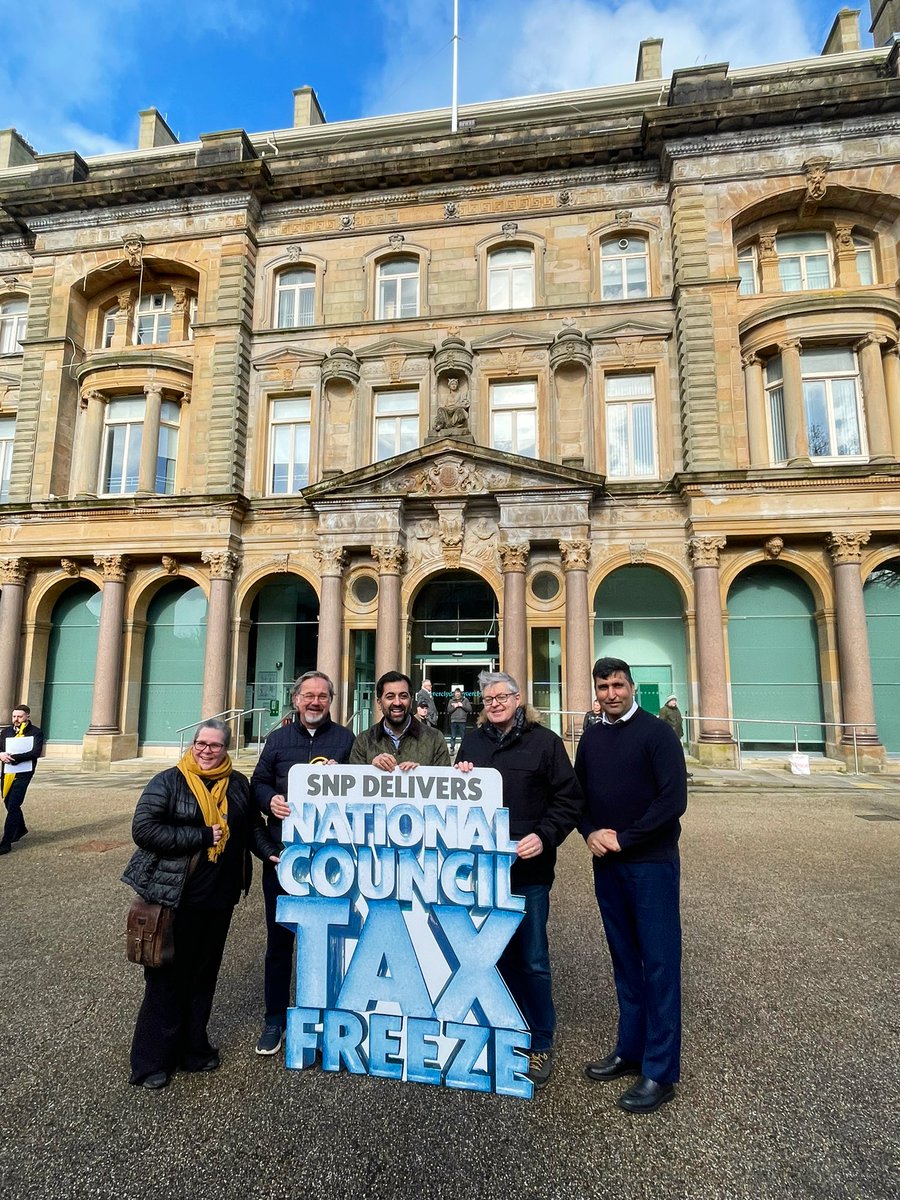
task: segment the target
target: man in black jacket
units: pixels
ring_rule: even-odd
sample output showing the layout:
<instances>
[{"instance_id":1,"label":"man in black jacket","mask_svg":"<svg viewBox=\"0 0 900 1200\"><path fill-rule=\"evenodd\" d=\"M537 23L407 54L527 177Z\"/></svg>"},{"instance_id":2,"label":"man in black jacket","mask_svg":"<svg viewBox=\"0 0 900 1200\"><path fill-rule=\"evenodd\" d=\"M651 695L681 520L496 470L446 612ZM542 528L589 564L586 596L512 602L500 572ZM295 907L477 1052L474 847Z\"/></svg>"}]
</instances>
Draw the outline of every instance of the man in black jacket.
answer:
<instances>
[{"instance_id":1,"label":"man in black jacket","mask_svg":"<svg viewBox=\"0 0 900 1200\"><path fill-rule=\"evenodd\" d=\"M296 763L346 763L354 740L353 732L331 720L330 710L335 690L329 676L317 671L310 671L300 676L292 686L291 702L296 714L293 721L271 732L250 781L253 799L266 815L270 837L277 842L281 840L281 820L289 815L287 796L289 770ZM275 1055L283 1043L293 966L295 934L276 921L277 897L286 893L279 884L275 866L267 862L262 869L267 929L267 945L265 961L265 1015L264 1026L255 1050L260 1055Z\"/></svg>"},{"instance_id":2,"label":"man in black jacket","mask_svg":"<svg viewBox=\"0 0 900 1200\"><path fill-rule=\"evenodd\" d=\"M0 730L0 763L2 767L2 790L7 813L0 849L0 855L9 853L13 844L21 839L28 831L21 810L27 789L33 777L37 761L43 750L43 731L30 721L30 707L26 704L19 704L13 710L11 716L12 724ZM15 752L9 752L6 745L12 739L24 739L10 742Z\"/></svg>"},{"instance_id":3,"label":"man in black jacket","mask_svg":"<svg viewBox=\"0 0 900 1200\"><path fill-rule=\"evenodd\" d=\"M583 797L561 738L538 723L535 715L522 706L518 684L510 675L500 672L482 672L479 677L485 716L483 724L465 734L456 765L464 772L476 767L497 769L503 778L503 801L510 814L510 837L516 841L517 858L511 870L511 891L525 897L524 916L496 966L531 1030L529 1077L538 1089L548 1082L552 1068L555 1023L547 930L550 891L554 879L557 848L582 817Z\"/></svg>"},{"instance_id":4,"label":"man in black jacket","mask_svg":"<svg viewBox=\"0 0 900 1200\"><path fill-rule=\"evenodd\" d=\"M585 1073L590 1080L603 1081L636 1074L639 1080L618 1099L619 1106L630 1113L650 1113L673 1098L680 1070L681 1016L681 931L679 911L679 820L687 805L686 769L681 745L672 727L636 705L635 686L628 663L614 658L599 658L593 669L595 691L602 708L602 721L583 732L574 766L588 804L581 831L593 856L595 891L611 955L619 1009L618 1037L614 1050L606 1058L586 1064Z\"/></svg>"}]
</instances>

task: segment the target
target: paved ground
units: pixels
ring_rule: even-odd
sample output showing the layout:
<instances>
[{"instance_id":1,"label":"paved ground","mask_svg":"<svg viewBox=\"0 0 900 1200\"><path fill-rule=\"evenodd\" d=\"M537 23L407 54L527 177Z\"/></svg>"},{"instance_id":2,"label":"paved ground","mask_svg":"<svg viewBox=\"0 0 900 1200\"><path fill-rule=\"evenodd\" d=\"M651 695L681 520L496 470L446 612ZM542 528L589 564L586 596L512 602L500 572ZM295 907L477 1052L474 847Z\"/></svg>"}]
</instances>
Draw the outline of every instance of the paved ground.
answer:
<instances>
[{"instance_id":1,"label":"paved ground","mask_svg":"<svg viewBox=\"0 0 900 1200\"><path fill-rule=\"evenodd\" d=\"M900 1192L900 870L900 781L837 779L720 779L708 772L693 790L683 841L685 929L685 1073L678 1100L647 1119L630 1117L613 1106L624 1084L592 1085L580 1076L583 1060L607 1051L615 1019L610 977L590 890L586 852L574 838L563 849L552 923L560 1033L557 1071L550 1086L531 1103L312 1071L295 1073L252 1054L261 1006L262 905L257 888L237 912L211 1027L224 1056L221 1070L209 1076L177 1076L166 1092L150 1093L127 1085L127 1051L141 988L140 971L124 962L122 927L129 894L117 880L130 851L129 821L144 769L111 777L38 775L26 805L30 836L0 863L0 994L6 1019L0 1029L0 1198L223 1199L553 1200L612 1197L639 1200L895 1200Z\"/></svg>"}]
</instances>

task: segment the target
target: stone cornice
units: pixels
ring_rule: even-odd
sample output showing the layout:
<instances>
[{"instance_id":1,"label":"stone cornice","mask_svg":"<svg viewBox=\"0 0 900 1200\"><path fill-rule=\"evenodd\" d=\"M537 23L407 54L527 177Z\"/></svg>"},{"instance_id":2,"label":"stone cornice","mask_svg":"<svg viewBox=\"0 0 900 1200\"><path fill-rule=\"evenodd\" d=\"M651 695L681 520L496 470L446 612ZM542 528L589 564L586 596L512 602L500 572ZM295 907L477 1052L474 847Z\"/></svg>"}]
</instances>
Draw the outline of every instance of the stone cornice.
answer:
<instances>
[{"instance_id":1,"label":"stone cornice","mask_svg":"<svg viewBox=\"0 0 900 1200\"><path fill-rule=\"evenodd\" d=\"M228 213L246 209L249 217L254 204L258 210L258 204L248 191L223 195L203 196L125 204L111 208L90 208L82 210L76 207L65 212L29 218L29 228L35 233L46 233L61 230L91 228L163 217L206 215L222 212Z\"/></svg>"},{"instance_id":2,"label":"stone cornice","mask_svg":"<svg viewBox=\"0 0 900 1200\"><path fill-rule=\"evenodd\" d=\"M846 141L848 137L889 136L900 132L900 116L884 114L834 122L820 122L789 129L783 127L736 132L711 133L695 138L673 139L666 141L665 152L667 159L674 160L696 157L707 157L711 154L738 153L796 145L816 144Z\"/></svg>"}]
</instances>

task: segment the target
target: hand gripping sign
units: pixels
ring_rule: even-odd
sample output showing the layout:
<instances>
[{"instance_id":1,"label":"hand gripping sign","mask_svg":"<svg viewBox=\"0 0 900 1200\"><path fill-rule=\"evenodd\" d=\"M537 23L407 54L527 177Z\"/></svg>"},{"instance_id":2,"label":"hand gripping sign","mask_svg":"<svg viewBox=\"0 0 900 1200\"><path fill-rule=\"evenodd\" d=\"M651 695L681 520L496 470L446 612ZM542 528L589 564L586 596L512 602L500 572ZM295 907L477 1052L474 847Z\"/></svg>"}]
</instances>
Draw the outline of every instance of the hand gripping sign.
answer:
<instances>
[{"instance_id":1,"label":"hand gripping sign","mask_svg":"<svg viewBox=\"0 0 900 1200\"><path fill-rule=\"evenodd\" d=\"M287 895L278 897L277 920L297 933L296 1005L287 1012L286 1065L291 1068L309 1067L320 1050L323 1068L528 1098L533 1086L526 1076L530 1033L495 964L521 920L524 898L510 893L510 869L515 857L499 773L489 768L464 774L445 767L386 773L370 767L296 765L290 770L288 796L292 814L281 823L285 847L277 873Z\"/></svg>"}]
</instances>

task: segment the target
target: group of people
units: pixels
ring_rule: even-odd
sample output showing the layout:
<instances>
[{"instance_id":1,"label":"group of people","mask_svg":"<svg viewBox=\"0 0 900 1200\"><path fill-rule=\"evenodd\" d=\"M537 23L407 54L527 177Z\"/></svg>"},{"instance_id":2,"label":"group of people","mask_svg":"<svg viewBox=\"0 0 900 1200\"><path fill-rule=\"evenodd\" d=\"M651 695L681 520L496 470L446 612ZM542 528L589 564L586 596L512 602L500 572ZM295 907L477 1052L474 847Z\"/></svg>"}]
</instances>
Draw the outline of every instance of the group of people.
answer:
<instances>
[{"instance_id":1,"label":"group of people","mask_svg":"<svg viewBox=\"0 0 900 1200\"><path fill-rule=\"evenodd\" d=\"M473 711L471 703L459 687L453 689L447 704L446 713L450 743L449 750L451 756L462 739ZM416 716L418 720L437 728L439 723L439 713L434 699L431 679L424 678L421 689L416 693Z\"/></svg>"},{"instance_id":2,"label":"group of people","mask_svg":"<svg viewBox=\"0 0 900 1200\"><path fill-rule=\"evenodd\" d=\"M511 889L525 900L522 919L497 965L532 1034L528 1074L538 1089L551 1079L556 1025L547 924L558 846L577 828L592 855L594 887L611 957L619 1009L618 1036L609 1054L584 1066L588 1080L603 1082L630 1075L637 1079L617 1100L630 1113L650 1113L673 1098L680 1071L681 999L678 835L687 800L685 761L672 726L639 708L628 663L601 657L592 668L600 719L585 730L573 765L561 739L543 725L521 695L517 681L505 672L483 672L478 679L484 711L474 729L462 718L455 768L463 772L489 767L499 771L517 857L511 871ZM284 1040L293 968L294 935L276 921L281 822L288 814L288 773L295 763L364 763L386 772L452 764L446 738L425 718L409 677L398 671L385 672L375 685L381 719L357 737L331 719L334 686L325 674L311 670L294 682L291 697L294 719L270 733L250 781L231 767L228 729L219 721L203 721L181 763L151 780L138 802L132 832L138 848L123 877L140 895L175 908L175 962L169 967L145 968L146 987L131 1050L131 1083L151 1089L165 1087L176 1069L209 1071L220 1064L206 1033L215 985L233 907L250 882L249 851L262 860L267 933L265 964L265 1015L256 1050L259 1055L276 1055Z\"/></svg>"}]
</instances>

